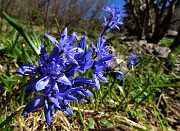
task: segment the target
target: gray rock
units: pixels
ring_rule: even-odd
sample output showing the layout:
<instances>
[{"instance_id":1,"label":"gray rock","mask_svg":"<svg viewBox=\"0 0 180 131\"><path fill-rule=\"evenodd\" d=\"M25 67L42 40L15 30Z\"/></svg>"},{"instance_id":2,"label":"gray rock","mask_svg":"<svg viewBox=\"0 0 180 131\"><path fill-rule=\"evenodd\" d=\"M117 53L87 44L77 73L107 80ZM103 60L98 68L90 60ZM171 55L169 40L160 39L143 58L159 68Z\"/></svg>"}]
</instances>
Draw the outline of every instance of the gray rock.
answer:
<instances>
[{"instance_id":1,"label":"gray rock","mask_svg":"<svg viewBox=\"0 0 180 131\"><path fill-rule=\"evenodd\" d=\"M177 36L178 32L173 30L168 30L168 31L165 35L165 37L174 38Z\"/></svg>"},{"instance_id":2,"label":"gray rock","mask_svg":"<svg viewBox=\"0 0 180 131\"><path fill-rule=\"evenodd\" d=\"M167 58L169 54L171 51L168 47L161 47L157 46L156 45L155 50L159 57Z\"/></svg>"},{"instance_id":3,"label":"gray rock","mask_svg":"<svg viewBox=\"0 0 180 131\"><path fill-rule=\"evenodd\" d=\"M143 45L147 44L147 40L141 40L139 41L138 42L139 46L143 46Z\"/></svg>"}]
</instances>

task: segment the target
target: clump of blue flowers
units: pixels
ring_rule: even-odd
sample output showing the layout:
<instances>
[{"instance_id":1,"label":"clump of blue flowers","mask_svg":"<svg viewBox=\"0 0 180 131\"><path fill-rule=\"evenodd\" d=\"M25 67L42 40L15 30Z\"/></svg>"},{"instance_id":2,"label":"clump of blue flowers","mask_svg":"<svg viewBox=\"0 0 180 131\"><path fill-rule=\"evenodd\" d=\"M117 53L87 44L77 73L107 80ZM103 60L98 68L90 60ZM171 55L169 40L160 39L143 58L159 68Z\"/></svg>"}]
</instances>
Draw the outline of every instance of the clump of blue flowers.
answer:
<instances>
[{"instance_id":1,"label":"clump of blue flowers","mask_svg":"<svg viewBox=\"0 0 180 131\"><path fill-rule=\"evenodd\" d=\"M72 116L73 112L70 105L71 102L82 101L86 102L85 98L86 96L93 97L93 93L88 88L95 87L100 90L100 82L108 83L106 76L109 72L108 70L112 62L115 57L116 56L112 55L106 47L106 37L102 35L108 32L113 28L117 28L119 29L118 25L122 24L119 9L113 6L109 7L109 6L104 9L109 13L109 17L104 19L104 24L105 28L102 34L98 36L98 40L96 44L93 42L91 48L87 49L86 46L86 35L77 43L75 32L68 36L67 28L65 28L60 37L60 41L58 41L53 37L48 34L44 34L45 37L51 41L54 45L53 50L48 54L46 48L42 45L40 51L38 65L31 63L24 65L17 69L17 73L23 75L36 76L35 79L31 80L26 89L26 93L38 92L39 95L30 100L26 105L22 114L25 115L37 109L38 108L43 107L46 120L47 124L50 125L52 117L58 109L60 110L67 114L67 115ZM122 80L124 74L118 69L115 70L111 71L117 79ZM81 76L89 69L91 69L92 73L92 78L86 78ZM133 64L132 61L128 63ZM76 75L80 73L82 75Z\"/></svg>"},{"instance_id":2,"label":"clump of blue flowers","mask_svg":"<svg viewBox=\"0 0 180 131\"><path fill-rule=\"evenodd\" d=\"M107 33L111 30L109 29L117 28L119 31L120 29L118 25L123 24L122 21L120 12L120 8L118 7L114 7L113 5L111 6L107 6L104 10L108 12L109 14L109 16L108 17L104 17L104 21L103 26L104 24L105 28L104 32Z\"/></svg>"}]
</instances>

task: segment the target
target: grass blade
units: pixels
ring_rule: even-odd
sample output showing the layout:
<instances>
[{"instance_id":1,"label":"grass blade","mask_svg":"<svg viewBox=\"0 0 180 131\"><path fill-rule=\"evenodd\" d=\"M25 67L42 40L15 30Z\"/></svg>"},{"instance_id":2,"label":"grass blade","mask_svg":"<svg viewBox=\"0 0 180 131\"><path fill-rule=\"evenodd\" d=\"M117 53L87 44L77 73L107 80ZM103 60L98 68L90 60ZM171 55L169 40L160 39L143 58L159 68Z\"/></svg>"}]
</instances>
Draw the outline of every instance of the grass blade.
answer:
<instances>
[{"instance_id":1,"label":"grass blade","mask_svg":"<svg viewBox=\"0 0 180 131\"><path fill-rule=\"evenodd\" d=\"M33 39L33 35L32 35L28 32L14 19L8 15L3 11L3 15L6 20L7 20L9 24L15 28L23 37L35 53L38 57L40 53L40 43L35 45Z\"/></svg>"}]
</instances>

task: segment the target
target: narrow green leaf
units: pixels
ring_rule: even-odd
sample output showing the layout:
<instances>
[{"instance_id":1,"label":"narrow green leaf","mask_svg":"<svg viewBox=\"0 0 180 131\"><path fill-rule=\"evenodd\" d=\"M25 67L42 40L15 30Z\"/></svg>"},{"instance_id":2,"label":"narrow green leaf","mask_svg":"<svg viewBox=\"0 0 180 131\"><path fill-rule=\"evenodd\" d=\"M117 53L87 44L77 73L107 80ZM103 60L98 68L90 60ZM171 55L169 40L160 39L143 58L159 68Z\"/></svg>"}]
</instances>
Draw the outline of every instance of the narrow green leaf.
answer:
<instances>
[{"instance_id":1,"label":"narrow green leaf","mask_svg":"<svg viewBox=\"0 0 180 131\"><path fill-rule=\"evenodd\" d=\"M28 63L28 58L29 58L28 54L22 44L22 54L21 58L23 63L24 64Z\"/></svg>"},{"instance_id":2,"label":"narrow green leaf","mask_svg":"<svg viewBox=\"0 0 180 131\"><path fill-rule=\"evenodd\" d=\"M25 30L17 21L8 15L3 11L4 12L2 12L4 17L8 22L8 23L16 29L23 37L35 53L38 57L40 53L40 45L35 44L37 45L35 45L33 40L31 39L34 38L33 35L32 35Z\"/></svg>"},{"instance_id":3,"label":"narrow green leaf","mask_svg":"<svg viewBox=\"0 0 180 131\"><path fill-rule=\"evenodd\" d=\"M123 96L124 97L125 97L124 88L123 90L122 86L117 85L117 86L119 89Z\"/></svg>"},{"instance_id":4,"label":"narrow green leaf","mask_svg":"<svg viewBox=\"0 0 180 131\"><path fill-rule=\"evenodd\" d=\"M11 51L12 52L13 52L18 42L17 42L19 38L20 35L19 32L15 31L14 35L13 36L13 40L12 41L13 47Z\"/></svg>"}]
</instances>

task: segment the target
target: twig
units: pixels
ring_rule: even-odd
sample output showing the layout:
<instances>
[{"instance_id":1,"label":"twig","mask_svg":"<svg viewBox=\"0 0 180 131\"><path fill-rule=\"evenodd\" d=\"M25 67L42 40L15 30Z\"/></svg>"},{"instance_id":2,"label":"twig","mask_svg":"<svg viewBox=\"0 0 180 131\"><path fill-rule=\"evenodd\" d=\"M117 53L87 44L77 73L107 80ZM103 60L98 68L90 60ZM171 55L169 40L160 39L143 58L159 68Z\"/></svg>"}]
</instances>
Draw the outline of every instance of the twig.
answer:
<instances>
[{"instance_id":1,"label":"twig","mask_svg":"<svg viewBox=\"0 0 180 131\"><path fill-rule=\"evenodd\" d=\"M173 113L179 118L180 118L180 114L169 105L168 102L165 97L163 93L162 98L167 106L172 112Z\"/></svg>"},{"instance_id":2,"label":"twig","mask_svg":"<svg viewBox=\"0 0 180 131\"><path fill-rule=\"evenodd\" d=\"M162 98L163 93L162 92L158 100L157 107L159 107L160 102Z\"/></svg>"},{"instance_id":3,"label":"twig","mask_svg":"<svg viewBox=\"0 0 180 131\"><path fill-rule=\"evenodd\" d=\"M57 19L54 14L52 15L55 20L58 30L59 35L61 33L60 28L60 26Z\"/></svg>"}]
</instances>

